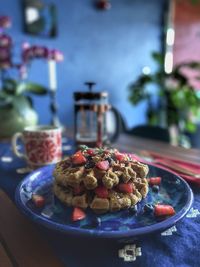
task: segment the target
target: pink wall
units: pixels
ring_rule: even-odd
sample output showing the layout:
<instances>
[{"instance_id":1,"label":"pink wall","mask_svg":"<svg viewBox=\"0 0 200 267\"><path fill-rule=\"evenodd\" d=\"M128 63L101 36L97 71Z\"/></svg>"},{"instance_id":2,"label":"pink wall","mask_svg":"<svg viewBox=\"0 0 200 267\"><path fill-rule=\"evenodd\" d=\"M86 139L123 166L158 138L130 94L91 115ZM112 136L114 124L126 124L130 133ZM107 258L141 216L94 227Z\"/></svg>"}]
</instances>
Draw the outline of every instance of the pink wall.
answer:
<instances>
[{"instance_id":1,"label":"pink wall","mask_svg":"<svg viewBox=\"0 0 200 267\"><path fill-rule=\"evenodd\" d=\"M180 0L182 1L175 0L175 15L174 20L175 34L174 57L174 65L184 62L196 61L200 61L200 3L196 4L192 4L190 0ZM194 80L194 76L200 76L200 72L186 70L186 72L191 78L191 82L196 88L200 89L200 81Z\"/></svg>"}]
</instances>

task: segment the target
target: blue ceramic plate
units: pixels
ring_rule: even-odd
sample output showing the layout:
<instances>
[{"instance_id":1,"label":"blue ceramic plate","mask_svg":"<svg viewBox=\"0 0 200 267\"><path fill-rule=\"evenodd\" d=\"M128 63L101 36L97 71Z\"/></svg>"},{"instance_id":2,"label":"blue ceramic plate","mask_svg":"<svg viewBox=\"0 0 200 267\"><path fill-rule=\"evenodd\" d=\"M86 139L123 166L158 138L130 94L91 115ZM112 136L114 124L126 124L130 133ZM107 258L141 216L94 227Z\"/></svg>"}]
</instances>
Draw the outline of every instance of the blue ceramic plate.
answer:
<instances>
[{"instance_id":1,"label":"blue ceramic plate","mask_svg":"<svg viewBox=\"0 0 200 267\"><path fill-rule=\"evenodd\" d=\"M54 166L48 166L37 170L31 173L21 182L16 191L16 202L19 208L31 219L35 222L51 229L57 230L67 234L86 236L118 239L129 238L137 236L149 234L155 232L160 232L172 226L186 215L192 205L193 197L192 191L186 182L182 179L174 174L162 169L149 165L150 170L149 177L154 176L162 176L162 181L159 192L154 192L151 187L147 196L142 202L137 205L137 211L131 209L118 212L101 215L95 215L92 211L88 210L86 212L86 219L75 223L71 221L72 208L64 206L59 200L55 198L52 192L52 186L53 180L52 173ZM153 204L162 203L172 205L176 211L175 215L164 220L160 221L153 214L153 212L144 212L143 206L147 203ZM31 200L32 193L44 194L46 201L45 207L39 209L34 206Z\"/></svg>"}]
</instances>

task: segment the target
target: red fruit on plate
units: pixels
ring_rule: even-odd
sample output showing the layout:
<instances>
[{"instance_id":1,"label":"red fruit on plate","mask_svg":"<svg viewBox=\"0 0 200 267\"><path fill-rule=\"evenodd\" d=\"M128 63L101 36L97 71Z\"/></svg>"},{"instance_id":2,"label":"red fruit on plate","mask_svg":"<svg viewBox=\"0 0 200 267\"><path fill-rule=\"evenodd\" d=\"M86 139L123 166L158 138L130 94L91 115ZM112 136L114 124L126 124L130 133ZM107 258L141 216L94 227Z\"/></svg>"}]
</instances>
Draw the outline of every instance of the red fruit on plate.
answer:
<instances>
[{"instance_id":1,"label":"red fruit on plate","mask_svg":"<svg viewBox=\"0 0 200 267\"><path fill-rule=\"evenodd\" d=\"M119 191L125 193L130 193L128 194L133 193L133 187L131 183L122 183L117 186Z\"/></svg>"},{"instance_id":2,"label":"red fruit on plate","mask_svg":"<svg viewBox=\"0 0 200 267\"><path fill-rule=\"evenodd\" d=\"M119 161L123 161L125 157L125 155L121 153L115 153L115 158Z\"/></svg>"},{"instance_id":3,"label":"red fruit on plate","mask_svg":"<svg viewBox=\"0 0 200 267\"><path fill-rule=\"evenodd\" d=\"M95 155L95 151L92 149L88 149L87 152L88 155L93 156Z\"/></svg>"},{"instance_id":4,"label":"red fruit on plate","mask_svg":"<svg viewBox=\"0 0 200 267\"><path fill-rule=\"evenodd\" d=\"M105 161L98 162L96 165L97 168L101 170L104 170L105 171L109 169L109 163L106 159Z\"/></svg>"},{"instance_id":5,"label":"red fruit on plate","mask_svg":"<svg viewBox=\"0 0 200 267\"><path fill-rule=\"evenodd\" d=\"M43 196L36 194L32 194L32 200L35 206L39 208L43 207L45 204L45 198Z\"/></svg>"},{"instance_id":6,"label":"red fruit on plate","mask_svg":"<svg viewBox=\"0 0 200 267\"><path fill-rule=\"evenodd\" d=\"M154 215L159 217L162 216L172 216L176 213L174 209L171 205L160 204L156 204L158 205L155 205L154 210Z\"/></svg>"},{"instance_id":7,"label":"red fruit on plate","mask_svg":"<svg viewBox=\"0 0 200 267\"><path fill-rule=\"evenodd\" d=\"M76 221L84 219L86 216L85 212L81 209L77 207L76 206L73 210L72 215L72 221Z\"/></svg>"},{"instance_id":8,"label":"red fruit on plate","mask_svg":"<svg viewBox=\"0 0 200 267\"><path fill-rule=\"evenodd\" d=\"M74 188L73 187L73 191L74 195L78 195L84 191L85 189L84 185L80 185L78 186Z\"/></svg>"},{"instance_id":9,"label":"red fruit on plate","mask_svg":"<svg viewBox=\"0 0 200 267\"><path fill-rule=\"evenodd\" d=\"M80 151L76 152L72 157L72 163L77 165L86 163L87 160L86 159Z\"/></svg>"},{"instance_id":10,"label":"red fruit on plate","mask_svg":"<svg viewBox=\"0 0 200 267\"><path fill-rule=\"evenodd\" d=\"M151 177L151 179L150 177L148 181L150 185L160 185L161 181L161 177Z\"/></svg>"},{"instance_id":11,"label":"red fruit on plate","mask_svg":"<svg viewBox=\"0 0 200 267\"><path fill-rule=\"evenodd\" d=\"M95 191L96 195L101 198L107 198L108 196L108 189L103 186L100 186L96 188Z\"/></svg>"}]
</instances>

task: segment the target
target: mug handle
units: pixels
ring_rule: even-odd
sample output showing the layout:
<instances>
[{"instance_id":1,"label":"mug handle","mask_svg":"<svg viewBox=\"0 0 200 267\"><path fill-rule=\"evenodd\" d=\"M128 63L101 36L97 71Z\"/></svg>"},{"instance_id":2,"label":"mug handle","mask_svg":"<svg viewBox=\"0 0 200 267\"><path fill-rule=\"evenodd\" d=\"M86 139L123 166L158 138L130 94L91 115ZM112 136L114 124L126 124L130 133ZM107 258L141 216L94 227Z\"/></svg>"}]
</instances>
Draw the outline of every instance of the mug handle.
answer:
<instances>
[{"instance_id":1,"label":"mug handle","mask_svg":"<svg viewBox=\"0 0 200 267\"><path fill-rule=\"evenodd\" d=\"M17 134L16 132L12 138L11 142L12 144L12 148L14 153L17 157L26 159L27 161L27 156L23 153L19 152L19 151L17 147L17 143L18 139L21 139L23 142L23 134L19 132L17 132Z\"/></svg>"},{"instance_id":2,"label":"mug handle","mask_svg":"<svg viewBox=\"0 0 200 267\"><path fill-rule=\"evenodd\" d=\"M114 133L110 138L111 143L115 142L118 138L121 132L122 133L124 130L124 123L120 113L115 107L111 106L110 110L114 115L116 122L116 128Z\"/></svg>"}]
</instances>

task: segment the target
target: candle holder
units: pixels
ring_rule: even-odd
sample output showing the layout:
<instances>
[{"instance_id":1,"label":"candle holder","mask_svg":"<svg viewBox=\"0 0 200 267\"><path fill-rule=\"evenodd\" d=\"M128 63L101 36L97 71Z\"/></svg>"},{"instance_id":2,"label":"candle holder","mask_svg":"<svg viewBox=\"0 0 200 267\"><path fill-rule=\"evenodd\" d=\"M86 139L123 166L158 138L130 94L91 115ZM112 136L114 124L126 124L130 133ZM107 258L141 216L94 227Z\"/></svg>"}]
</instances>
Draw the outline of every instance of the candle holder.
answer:
<instances>
[{"instance_id":1,"label":"candle holder","mask_svg":"<svg viewBox=\"0 0 200 267\"><path fill-rule=\"evenodd\" d=\"M56 61L54 60L50 60L48 61L49 71L49 83L50 93L49 91L50 99L50 109L52 116L51 121L51 125L59 127L62 127L62 125L59 119L58 114L58 107L56 99L57 85L56 65Z\"/></svg>"},{"instance_id":2,"label":"candle holder","mask_svg":"<svg viewBox=\"0 0 200 267\"><path fill-rule=\"evenodd\" d=\"M75 104L74 105L74 114L75 122L74 120L75 130L75 140L77 145L86 145L90 147L94 147L96 146L100 147L104 145L108 140L107 136L106 125L106 112L110 109L110 105L108 103L108 92L93 92L92 90L95 83L93 82L86 82L85 85L87 85L90 91L86 92L75 92L74 95Z\"/></svg>"}]
</instances>

